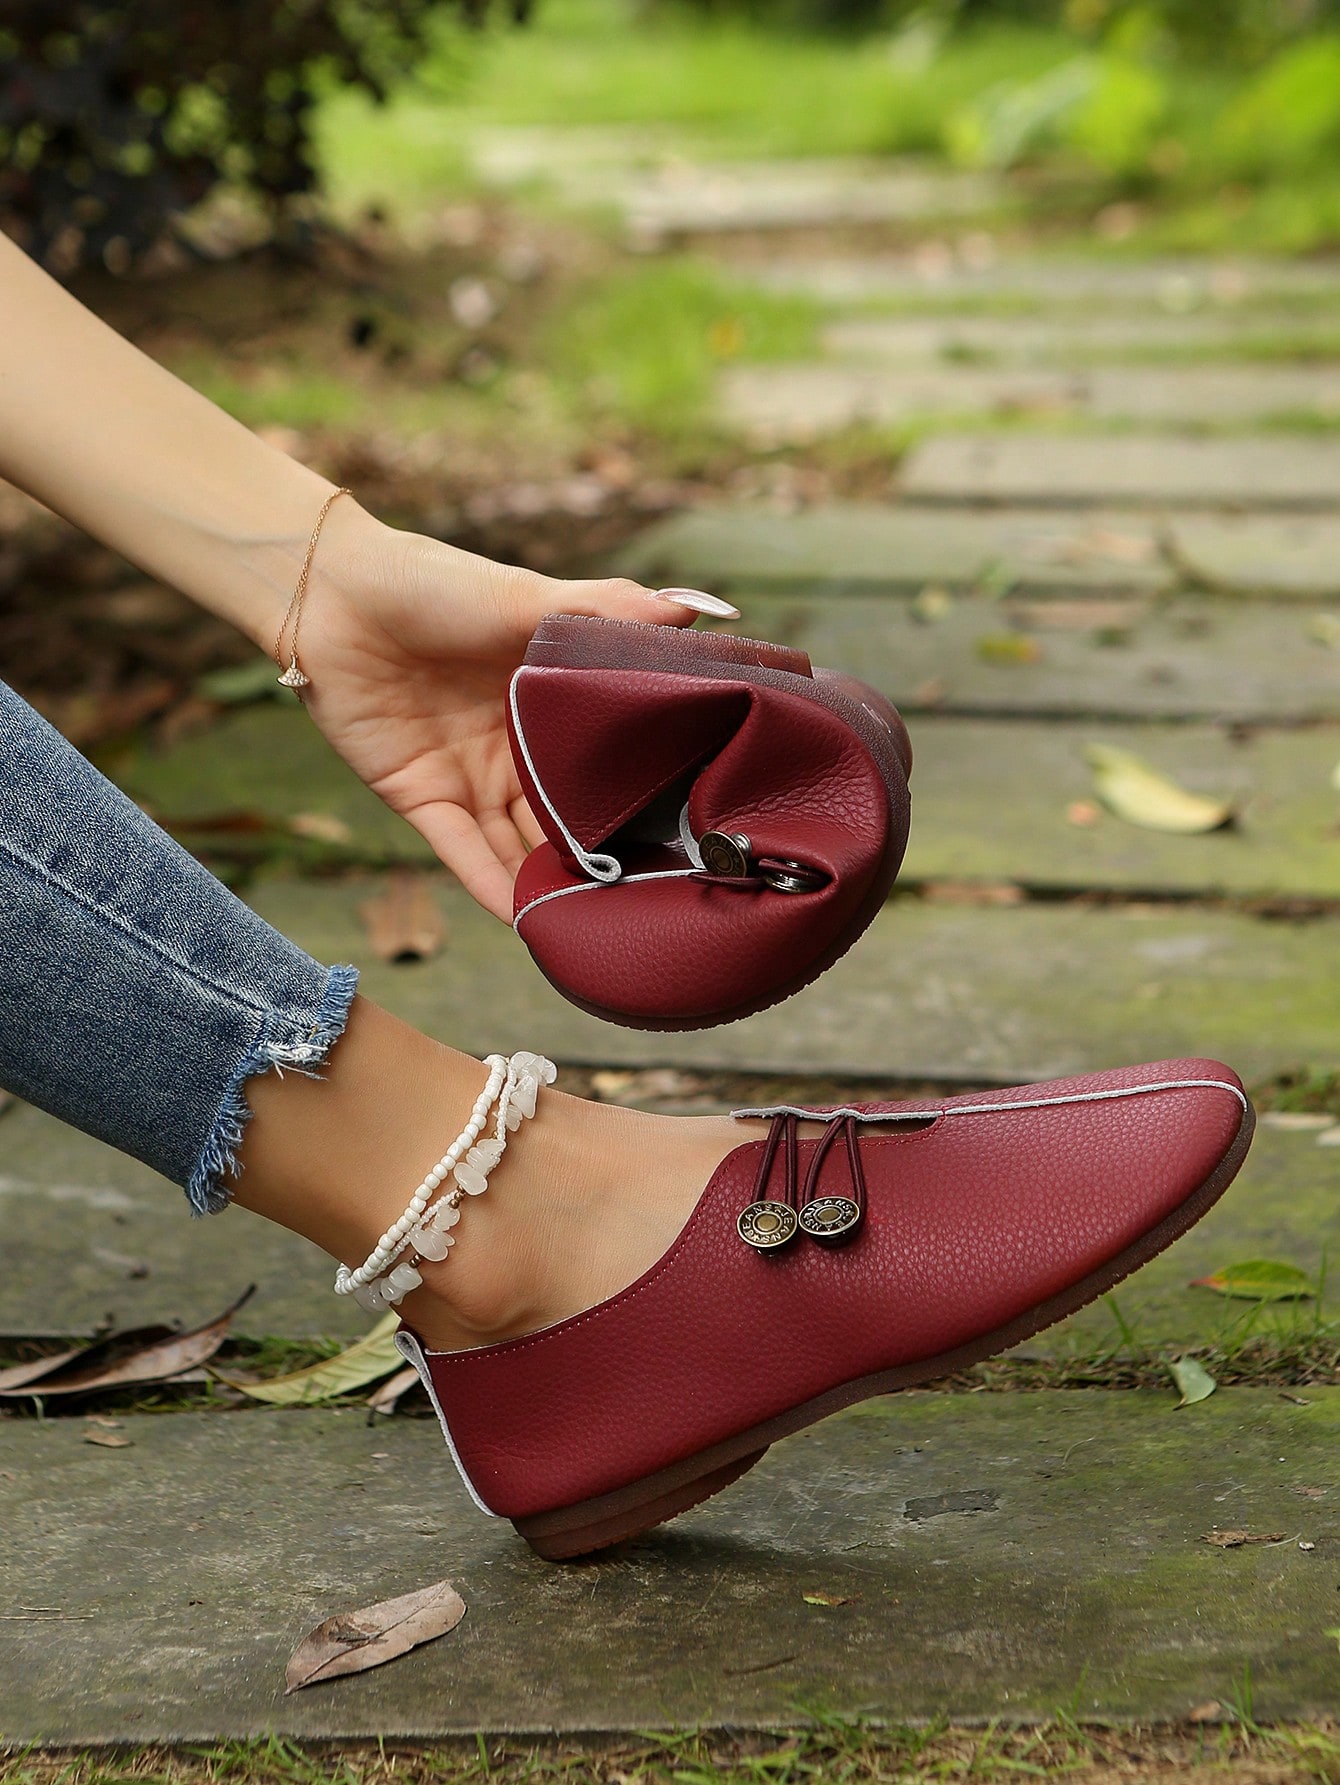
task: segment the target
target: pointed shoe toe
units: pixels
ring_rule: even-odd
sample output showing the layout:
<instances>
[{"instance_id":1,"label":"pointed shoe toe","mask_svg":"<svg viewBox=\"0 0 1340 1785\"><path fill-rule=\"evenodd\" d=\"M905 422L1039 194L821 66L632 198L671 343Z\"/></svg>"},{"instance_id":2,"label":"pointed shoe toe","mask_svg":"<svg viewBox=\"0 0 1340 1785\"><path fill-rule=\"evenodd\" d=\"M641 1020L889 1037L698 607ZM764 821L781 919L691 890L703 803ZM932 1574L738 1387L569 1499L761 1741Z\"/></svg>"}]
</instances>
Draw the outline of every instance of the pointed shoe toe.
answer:
<instances>
[{"instance_id":1,"label":"pointed shoe toe","mask_svg":"<svg viewBox=\"0 0 1340 1785\"><path fill-rule=\"evenodd\" d=\"M517 878L514 927L544 975L579 1008L626 1026L674 1031L732 1021L786 998L826 970L861 934L884 902L900 867L908 836L911 747L900 717L881 694L852 678L813 668L804 652L727 635L556 614L539 627L508 692L510 737L517 775L546 838L525 860Z\"/></svg>"},{"instance_id":2,"label":"pointed shoe toe","mask_svg":"<svg viewBox=\"0 0 1340 1785\"><path fill-rule=\"evenodd\" d=\"M768 1138L741 1144L720 1165L676 1241L652 1269L609 1301L526 1338L458 1353L426 1353L408 1330L398 1342L423 1376L464 1479L480 1508L509 1518L536 1551L551 1560L586 1554L651 1527L718 1491L755 1463L770 1443L856 1400L943 1377L1020 1341L1096 1298L1185 1232L1225 1190L1246 1155L1255 1118L1238 1078L1216 1062L1194 1058L950 1099L826 1108L774 1106L735 1114L769 1119Z\"/></svg>"}]
</instances>

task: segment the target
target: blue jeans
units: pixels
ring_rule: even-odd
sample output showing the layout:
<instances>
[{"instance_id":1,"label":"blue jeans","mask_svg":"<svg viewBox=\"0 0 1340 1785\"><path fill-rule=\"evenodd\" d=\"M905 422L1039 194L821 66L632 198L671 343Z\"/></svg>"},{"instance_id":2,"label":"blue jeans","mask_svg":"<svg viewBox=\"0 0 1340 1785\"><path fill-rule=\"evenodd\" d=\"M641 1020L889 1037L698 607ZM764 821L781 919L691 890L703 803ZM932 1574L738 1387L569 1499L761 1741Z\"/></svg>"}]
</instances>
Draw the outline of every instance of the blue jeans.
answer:
<instances>
[{"instance_id":1,"label":"blue jeans","mask_svg":"<svg viewBox=\"0 0 1340 1785\"><path fill-rule=\"evenodd\" d=\"M225 1207L248 1109L242 1090L249 1076L273 1068L315 1072L343 1029L358 977L352 966L324 967L257 917L134 805L12 690L0 681L0 1086L138 1158L185 1187L192 1209L201 1214Z\"/></svg>"}]
</instances>

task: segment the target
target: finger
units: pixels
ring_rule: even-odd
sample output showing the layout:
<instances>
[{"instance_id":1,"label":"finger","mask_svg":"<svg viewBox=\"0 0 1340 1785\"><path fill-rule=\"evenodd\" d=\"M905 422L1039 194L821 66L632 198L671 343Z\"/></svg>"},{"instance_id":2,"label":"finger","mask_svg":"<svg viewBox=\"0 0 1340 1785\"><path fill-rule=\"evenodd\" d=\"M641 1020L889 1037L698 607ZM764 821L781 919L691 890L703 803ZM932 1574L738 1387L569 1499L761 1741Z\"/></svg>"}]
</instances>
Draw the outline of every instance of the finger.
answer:
<instances>
[{"instance_id":1,"label":"finger","mask_svg":"<svg viewBox=\"0 0 1340 1785\"><path fill-rule=\"evenodd\" d=\"M417 808L409 819L447 868L454 873L466 890L485 910L510 925L513 909L513 871L509 871L474 819L457 807L436 803Z\"/></svg>"},{"instance_id":2,"label":"finger","mask_svg":"<svg viewBox=\"0 0 1340 1785\"><path fill-rule=\"evenodd\" d=\"M481 832L487 844L514 880L528 853L527 845L511 816L510 811L501 810L483 815L480 821Z\"/></svg>"},{"instance_id":3,"label":"finger","mask_svg":"<svg viewBox=\"0 0 1340 1785\"><path fill-rule=\"evenodd\" d=\"M519 795L510 802L509 811L511 818L528 849L538 847L545 839L543 830L524 796Z\"/></svg>"},{"instance_id":4,"label":"finger","mask_svg":"<svg viewBox=\"0 0 1340 1785\"><path fill-rule=\"evenodd\" d=\"M703 591L680 588L653 590L625 578L553 582L552 591L559 599L558 607L545 610L683 627L690 626L699 615L721 621L733 621L741 618L739 610L728 601Z\"/></svg>"}]
</instances>

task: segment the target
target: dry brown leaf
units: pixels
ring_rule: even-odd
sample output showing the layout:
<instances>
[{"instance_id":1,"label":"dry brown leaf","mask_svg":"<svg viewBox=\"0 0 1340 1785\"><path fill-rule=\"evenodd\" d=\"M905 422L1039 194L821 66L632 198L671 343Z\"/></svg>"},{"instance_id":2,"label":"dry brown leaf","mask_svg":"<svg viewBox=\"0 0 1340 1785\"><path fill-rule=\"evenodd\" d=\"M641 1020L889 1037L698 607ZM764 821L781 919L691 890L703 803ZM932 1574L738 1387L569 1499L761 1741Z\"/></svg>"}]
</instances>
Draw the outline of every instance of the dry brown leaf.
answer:
<instances>
[{"instance_id":1,"label":"dry brown leaf","mask_svg":"<svg viewBox=\"0 0 1340 1785\"><path fill-rule=\"evenodd\" d=\"M930 903L961 906L992 907L1014 906L1025 902L1026 894L1022 887L1010 882L977 882L936 881L926 883L923 889L923 898Z\"/></svg>"},{"instance_id":2,"label":"dry brown leaf","mask_svg":"<svg viewBox=\"0 0 1340 1785\"><path fill-rule=\"evenodd\" d=\"M1228 1530L1222 1531L1216 1529L1205 1535L1201 1540L1213 1546L1223 1548L1235 1548L1250 1545L1272 1544L1287 1541L1286 1534L1281 1532L1253 1534L1245 1530Z\"/></svg>"},{"instance_id":3,"label":"dry brown leaf","mask_svg":"<svg viewBox=\"0 0 1340 1785\"><path fill-rule=\"evenodd\" d=\"M381 1384L368 1398L367 1405L372 1412L389 1415L394 1412L402 1396L420 1381L418 1371L412 1366L408 1366Z\"/></svg>"},{"instance_id":4,"label":"dry brown leaf","mask_svg":"<svg viewBox=\"0 0 1340 1785\"><path fill-rule=\"evenodd\" d=\"M105 1448L114 1449L131 1447L132 1440L111 1432L96 1430L84 1433L84 1442Z\"/></svg>"},{"instance_id":5,"label":"dry brown leaf","mask_svg":"<svg viewBox=\"0 0 1340 1785\"><path fill-rule=\"evenodd\" d=\"M426 875L401 870L393 875L385 891L359 904L359 912L371 950L381 961L396 962L429 959L439 952L446 940L446 926Z\"/></svg>"},{"instance_id":6,"label":"dry brown leaf","mask_svg":"<svg viewBox=\"0 0 1340 1785\"><path fill-rule=\"evenodd\" d=\"M454 1629L466 1613L465 1603L448 1581L440 1581L428 1587L351 1612L339 1613L321 1622L300 1641L286 1669L286 1694L338 1676L365 1671L395 1658Z\"/></svg>"},{"instance_id":7,"label":"dry brown leaf","mask_svg":"<svg viewBox=\"0 0 1340 1785\"><path fill-rule=\"evenodd\" d=\"M304 812L293 815L289 820L288 827L292 834L304 839L335 845L349 845L353 839L352 829L345 821L333 815L319 812Z\"/></svg>"},{"instance_id":8,"label":"dry brown leaf","mask_svg":"<svg viewBox=\"0 0 1340 1785\"><path fill-rule=\"evenodd\" d=\"M216 1319L188 1333L178 1333L159 1325L108 1337L57 1358L44 1360L39 1370L30 1365L17 1366L0 1378L0 1399L39 1394L43 1398L88 1393L131 1385L166 1381L198 1366L216 1353L228 1335L233 1317L255 1290L253 1285ZM12 1379L21 1372L28 1372L21 1382Z\"/></svg>"},{"instance_id":9,"label":"dry brown leaf","mask_svg":"<svg viewBox=\"0 0 1340 1785\"><path fill-rule=\"evenodd\" d=\"M837 1607L857 1602L861 1598L861 1594L842 1595L820 1590L809 1590L802 1593L803 1601L807 1604L828 1607Z\"/></svg>"},{"instance_id":10,"label":"dry brown leaf","mask_svg":"<svg viewBox=\"0 0 1340 1785\"><path fill-rule=\"evenodd\" d=\"M71 1349L0 1370L0 1394L19 1389L39 1379L89 1352L93 1347L89 1345L82 1345ZM156 1328L151 1330L162 1333L168 1329Z\"/></svg>"},{"instance_id":11,"label":"dry brown leaf","mask_svg":"<svg viewBox=\"0 0 1340 1785\"><path fill-rule=\"evenodd\" d=\"M1188 1714L1188 1723L1204 1723L1218 1720L1222 1715L1222 1706L1218 1700L1210 1700L1196 1706Z\"/></svg>"}]
</instances>

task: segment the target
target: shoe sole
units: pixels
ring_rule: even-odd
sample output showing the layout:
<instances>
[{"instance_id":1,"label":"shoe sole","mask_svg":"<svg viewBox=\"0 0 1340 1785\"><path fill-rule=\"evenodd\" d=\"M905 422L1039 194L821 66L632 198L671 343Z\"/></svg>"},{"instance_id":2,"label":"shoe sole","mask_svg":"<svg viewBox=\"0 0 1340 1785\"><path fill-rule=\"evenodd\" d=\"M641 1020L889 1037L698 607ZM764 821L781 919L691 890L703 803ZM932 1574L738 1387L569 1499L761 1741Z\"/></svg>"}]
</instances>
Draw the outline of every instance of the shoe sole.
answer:
<instances>
[{"instance_id":1,"label":"shoe sole","mask_svg":"<svg viewBox=\"0 0 1340 1785\"><path fill-rule=\"evenodd\" d=\"M1249 1104L1236 1137L1213 1174L1163 1221L1096 1271L991 1332L947 1353L849 1381L704 1451L610 1493L563 1508L511 1521L518 1532L541 1558L554 1561L581 1558L639 1534L705 1500L741 1476L761 1458L772 1443L863 1399L920 1385L950 1375L1021 1342L1094 1301L1189 1230L1217 1200L1236 1175L1250 1146L1256 1114Z\"/></svg>"},{"instance_id":2,"label":"shoe sole","mask_svg":"<svg viewBox=\"0 0 1340 1785\"><path fill-rule=\"evenodd\" d=\"M620 1026L654 1032L688 1031L728 1024L780 1004L821 976L854 945L886 902L902 864L907 832L907 810L899 811L899 788L904 803L912 762L912 747L900 714L881 694L850 677L819 671L810 676L740 660L735 636L658 627L624 629L626 624L583 616L548 616L535 633L524 660L527 666L624 670L717 677L775 688L827 707L845 720L869 751L881 773L888 798L892 831L903 821L904 849L888 851L860 907L829 948L763 999L722 1010L684 1017L638 1015L592 1003L578 996L537 962L540 972L568 1002L587 1013ZM807 662L804 654L764 645L768 653ZM663 640L647 637L651 632L666 634ZM855 688L871 698L857 699Z\"/></svg>"}]
</instances>

